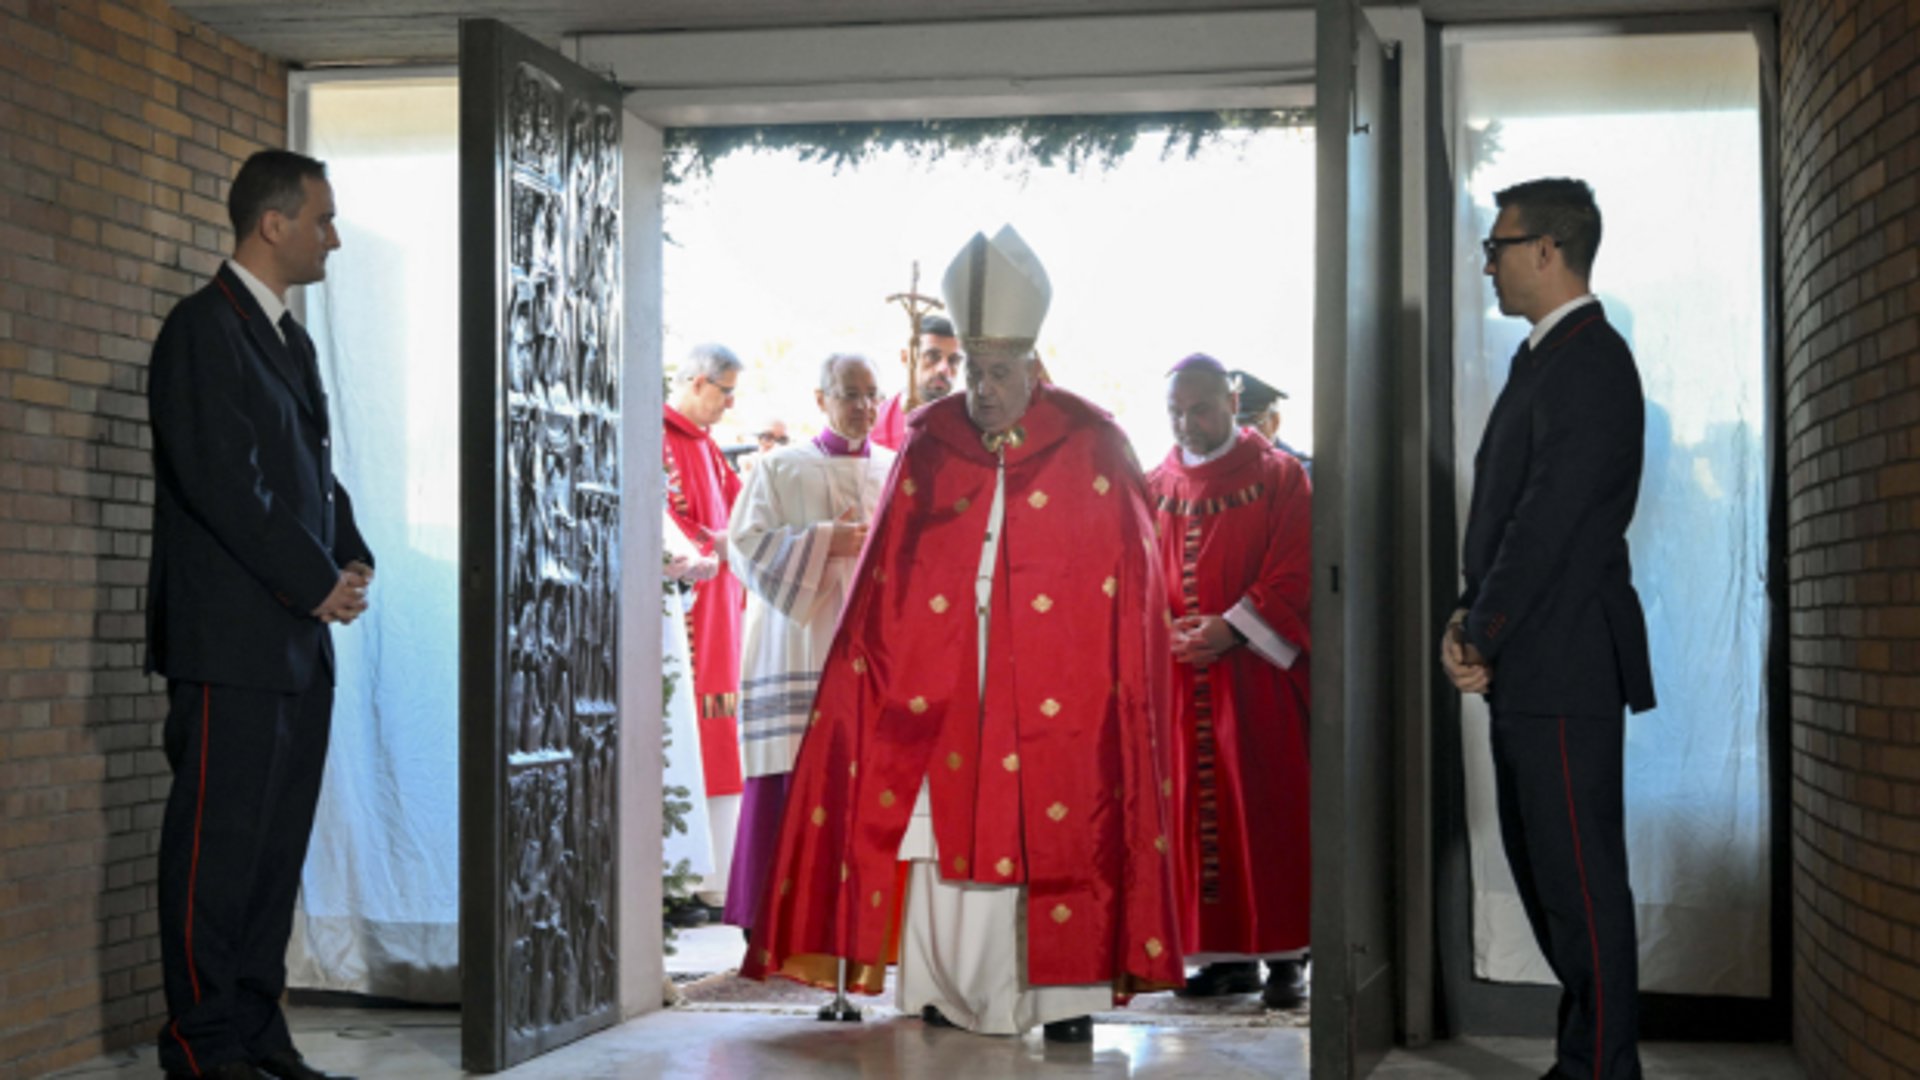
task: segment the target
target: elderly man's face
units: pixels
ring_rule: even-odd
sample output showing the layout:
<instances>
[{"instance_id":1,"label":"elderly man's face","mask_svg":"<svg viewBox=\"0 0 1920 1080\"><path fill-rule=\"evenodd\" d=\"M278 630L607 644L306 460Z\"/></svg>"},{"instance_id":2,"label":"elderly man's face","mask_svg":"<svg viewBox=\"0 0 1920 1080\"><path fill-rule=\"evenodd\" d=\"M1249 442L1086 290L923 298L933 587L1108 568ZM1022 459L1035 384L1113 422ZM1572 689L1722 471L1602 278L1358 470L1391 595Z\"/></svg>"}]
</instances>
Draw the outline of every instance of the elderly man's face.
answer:
<instances>
[{"instance_id":1,"label":"elderly man's face","mask_svg":"<svg viewBox=\"0 0 1920 1080\"><path fill-rule=\"evenodd\" d=\"M964 366L967 382L967 407L970 419L983 433L1007 430L1021 419L1030 403L1036 379L1036 362L1025 353L982 351L965 353Z\"/></svg>"},{"instance_id":2,"label":"elderly man's face","mask_svg":"<svg viewBox=\"0 0 1920 1080\"><path fill-rule=\"evenodd\" d=\"M848 360L836 363L832 385L827 390L816 390L816 399L834 432L850 442L857 442L866 437L875 422L879 403L879 393L874 375L868 364L859 360Z\"/></svg>"},{"instance_id":3,"label":"elderly man's face","mask_svg":"<svg viewBox=\"0 0 1920 1080\"><path fill-rule=\"evenodd\" d=\"M1238 408L1238 395L1232 392L1226 380L1211 371L1187 371L1170 380L1168 394L1168 414L1174 437L1182 448L1198 456L1213 452L1234 435L1236 429L1235 418Z\"/></svg>"},{"instance_id":4,"label":"elderly man's face","mask_svg":"<svg viewBox=\"0 0 1920 1080\"><path fill-rule=\"evenodd\" d=\"M692 410L683 410L688 417L700 426L709 428L718 423L728 409L732 407L740 374L740 370L730 370L713 380L703 375L694 378L691 388Z\"/></svg>"}]
</instances>

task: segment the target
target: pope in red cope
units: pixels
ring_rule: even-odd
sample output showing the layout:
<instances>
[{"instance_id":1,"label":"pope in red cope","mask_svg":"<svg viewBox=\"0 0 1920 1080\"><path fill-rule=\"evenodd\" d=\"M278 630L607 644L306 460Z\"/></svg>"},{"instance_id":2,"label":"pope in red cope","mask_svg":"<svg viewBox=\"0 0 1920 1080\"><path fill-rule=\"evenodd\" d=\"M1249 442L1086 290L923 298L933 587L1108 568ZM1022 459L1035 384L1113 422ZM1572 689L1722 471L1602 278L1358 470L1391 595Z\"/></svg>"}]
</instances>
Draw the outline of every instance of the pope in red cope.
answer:
<instances>
[{"instance_id":1,"label":"pope in red cope","mask_svg":"<svg viewBox=\"0 0 1920 1080\"><path fill-rule=\"evenodd\" d=\"M1225 367L1212 357L1196 353L1175 366L1168 383L1168 411L1176 444L1148 480L1156 507L1161 563L1173 617L1175 842L1185 901L1182 933L1190 962L1205 965L1182 992L1195 997L1260 990L1270 1008L1297 1007L1306 994L1302 958L1309 943L1311 898L1308 741L1311 563L1311 486L1303 466L1256 430L1237 426L1238 396ZM1264 989L1258 972L1261 959L1269 966Z\"/></svg>"},{"instance_id":2,"label":"pope in red cope","mask_svg":"<svg viewBox=\"0 0 1920 1080\"><path fill-rule=\"evenodd\" d=\"M1167 611L1143 480L1120 431L1103 411L1071 393L1039 384L1033 344L1051 294L1043 268L1010 227L991 240L977 234L947 272L944 291L966 353L967 390L913 413L824 671L743 974L831 986L844 959L849 989L878 994L894 948L890 913L906 891L899 943L901 1011L982 1033L1015 1034L1044 1025L1049 1040L1090 1039L1089 1014L1137 992L1183 984L1169 813Z\"/></svg>"}]
</instances>

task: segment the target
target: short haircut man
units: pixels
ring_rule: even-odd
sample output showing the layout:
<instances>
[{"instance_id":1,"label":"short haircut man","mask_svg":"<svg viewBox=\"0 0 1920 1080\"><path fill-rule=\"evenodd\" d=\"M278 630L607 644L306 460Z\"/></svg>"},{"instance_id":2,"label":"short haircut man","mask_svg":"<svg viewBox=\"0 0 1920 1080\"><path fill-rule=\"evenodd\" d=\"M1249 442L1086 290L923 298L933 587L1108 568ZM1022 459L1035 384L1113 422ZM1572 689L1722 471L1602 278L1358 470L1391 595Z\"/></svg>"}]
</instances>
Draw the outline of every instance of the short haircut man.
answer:
<instances>
[{"instance_id":1,"label":"short haircut man","mask_svg":"<svg viewBox=\"0 0 1920 1080\"><path fill-rule=\"evenodd\" d=\"M1645 711L1656 704L1644 618L1633 582L1626 538L1641 480L1645 406L1634 357L1587 286L1600 237L1600 213L1585 182L1549 178L1516 185L1495 196L1501 210L1482 248L1500 310L1532 323L1486 426L1475 461L1473 492L1462 552L1465 587L1441 641L1442 666L1460 691L1485 694L1492 713L1491 744L1504 846L1537 942L1564 987L1553 1076L1614 1080L1637 1079L1637 942L1623 828L1624 710Z\"/></svg>"},{"instance_id":2,"label":"short haircut man","mask_svg":"<svg viewBox=\"0 0 1920 1080\"><path fill-rule=\"evenodd\" d=\"M285 983L285 954L327 754L336 669L330 627L352 623L367 607L374 557L357 528L351 500L331 468L332 432L312 341L287 308L288 289L324 279L328 254L339 247L333 194L320 161L276 149L255 154L241 168L228 195L236 246L209 284L172 308L153 347L148 384L155 476L154 532L147 600L147 669L167 678L166 752L174 776L161 826L158 883L163 986L169 1017L159 1036L159 1061L169 1077L325 1076L296 1052L279 1004Z\"/></svg>"}]
</instances>

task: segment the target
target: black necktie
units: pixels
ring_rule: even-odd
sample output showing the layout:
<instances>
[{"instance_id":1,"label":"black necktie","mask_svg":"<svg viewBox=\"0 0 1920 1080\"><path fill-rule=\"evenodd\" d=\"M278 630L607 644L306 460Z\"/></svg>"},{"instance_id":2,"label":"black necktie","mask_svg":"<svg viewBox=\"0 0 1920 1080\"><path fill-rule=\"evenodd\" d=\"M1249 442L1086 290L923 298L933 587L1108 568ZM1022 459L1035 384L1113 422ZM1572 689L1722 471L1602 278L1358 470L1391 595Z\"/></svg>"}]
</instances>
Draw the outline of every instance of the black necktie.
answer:
<instances>
[{"instance_id":1,"label":"black necktie","mask_svg":"<svg viewBox=\"0 0 1920 1080\"><path fill-rule=\"evenodd\" d=\"M288 312L284 312L278 323L290 352L299 368L305 391L314 409L319 411L323 398L317 367L317 354L313 343L302 325Z\"/></svg>"}]
</instances>

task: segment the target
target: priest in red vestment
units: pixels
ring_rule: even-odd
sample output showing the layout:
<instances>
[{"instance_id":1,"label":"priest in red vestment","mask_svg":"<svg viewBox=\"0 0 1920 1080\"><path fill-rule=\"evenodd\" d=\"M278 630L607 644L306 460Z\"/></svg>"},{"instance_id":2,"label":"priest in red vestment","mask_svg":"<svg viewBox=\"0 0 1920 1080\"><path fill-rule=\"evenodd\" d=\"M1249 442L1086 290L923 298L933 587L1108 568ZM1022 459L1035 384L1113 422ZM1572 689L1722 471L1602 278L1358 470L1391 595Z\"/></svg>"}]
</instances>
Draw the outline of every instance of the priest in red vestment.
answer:
<instances>
[{"instance_id":1,"label":"priest in red vestment","mask_svg":"<svg viewBox=\"0 0 1920 1080\"><path fill-rule=\"evenodd\" d=\"M1213 358L1198 353L1177 365L1169 382L1169 414L1177 444L1149 477L1168 605L1173 613L1175 835L1184 904L1182 931L1188 961L1205 965L1182 992L1196 997L1261 990L1259 961L1269 963L1263 998L1273 1008L1298 1006L1306 992L1302 961L1310 936L1308 717L1311 583L1310 482L1301 465L1257 431L1236 426L1237 396L1226 369Z\"/></svg>"},{"instance_id":2,"label":"priest in red vestment","mask_svg":"<svg viewBox=\"0 0 1920 1080\"><path fill-rule=\"evenodd\" d=\"M743 787L743 769L736 721L744 597L742 584L726 565L726 539L731 509L742 485L707 430L730 408L743 363L725 346L706 344L694 347L676 372L672 401L664 406L663 450L669 511L672 520L703 555L716 555L722 562L721 572L695 585L688 617L700 750L713 840L715 875L703 879L696 894L712 908L724 904Z\"/></svg>"},{"instance_id":3,"label":"priest in red vestment","mask_svg":"<svg viewBox=\"0 0 1920 1080\"><path fill-rule=\"evenodd\" d=\"M1052 1041L1090 1040L1090 1014L1131 993L1182 985L1167 771L1168 622L1143 481L1122 433L1104 412L1073 394L1038 384L1031 348L1049 297L1044 270L1011 228L990 240L978 234L949 268L944 289L966 350L967 390L913 413L831 649L796 766L779 848L742 972L831 986L843 959L849 989L877 994L897 946L900 1008L931 1023L1007 1035L1042 1027ZM899 942L890 916L905 889Z\"/></svg>"},{"instance_id":4,"label":"priest in red vestment","mask_svg":"<svg viewBox=\"0 0 1920 1080\"><path fill-rule=\"evenodd\" d=\"M904 442L907 415L916 409L945 397L951 392L961 359L961 348L950 319L937 314L927 314L920 318L917 357L911 349L901 349L901 363L907 370L908 388L892 397L881 406L872 434L875 444L897 451Z\"/></svg>"}]
</instances>

